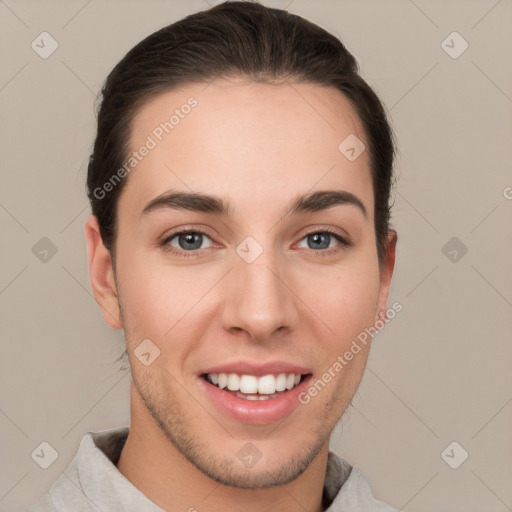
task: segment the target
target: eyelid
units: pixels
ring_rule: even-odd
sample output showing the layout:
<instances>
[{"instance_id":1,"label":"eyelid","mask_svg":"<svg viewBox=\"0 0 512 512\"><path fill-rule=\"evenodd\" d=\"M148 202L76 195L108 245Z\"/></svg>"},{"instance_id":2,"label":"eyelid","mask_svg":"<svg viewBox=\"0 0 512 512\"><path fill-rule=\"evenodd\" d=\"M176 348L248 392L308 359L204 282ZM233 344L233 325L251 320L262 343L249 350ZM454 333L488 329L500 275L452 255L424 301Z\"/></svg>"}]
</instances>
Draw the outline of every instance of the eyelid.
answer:
<instances>
[{"instance_id":1,"label":"eyelid","mask_svg":"<svg viewBox=\"0 0 512 512\"><path fill-rule=\"evenodd\" d=\"M164 242L167 242L172 239L179 235L191 234L200 234L206 236L211 239L213 238L206 232L199 229L185 229L183 230L179 230L166 236L164 239Z\"/></svg>"},{"instance_id":2,"label":"eyelid","mask_svg":"<svg viewBox=\"0 0 512 512\"><path fill-rule=\"evenodd\" d=\"M344 244L348 246L353 245L353 241L349 234L345 230L332 228L327 226L316 226L304 233L300 239L301 241L305 237L312 234L319 233L328 233L336 237Z\"/></svg>"},{"instance_id":3,"label":"eyelid","mask_svg":"<svg viewBox=\"0 0 512 512\"><path fill-rule=\"evenodd\" d=\"M170 246L169 241L180 235L191 233L200 234L209 238L215 246L215 240L203 228L190 226L188 227L182 227L164 236L160 245L170 252L181 257L194 257L206 252L210 252L214 247L202 249L195 249L190 251L180 250L174 247ZM320 233L327 233L335 237L339 241L339 246L334 248L318 250L309 250L316 255L330 255L353 245L353 241L343 229L344 235L340 234L339 231L331 227L316 225L303 234L297 242L300 242L309 235Z\"/></svg>"},{"instance_id":4,"label":"eyelid","mask_svg":"<svg viewBox=\"0 0 512 512\"><path fill-rule=\"evenodd\" d=\"M191 226L180 226L180 227L165 233L161 238L161 243L164 244L168 242L171 239L178 235L190 233L199 233L209 237L213 241L214 236L210 234L208 228L201 225L197 226L189 225Z\"/></svg>"}]
</instances>

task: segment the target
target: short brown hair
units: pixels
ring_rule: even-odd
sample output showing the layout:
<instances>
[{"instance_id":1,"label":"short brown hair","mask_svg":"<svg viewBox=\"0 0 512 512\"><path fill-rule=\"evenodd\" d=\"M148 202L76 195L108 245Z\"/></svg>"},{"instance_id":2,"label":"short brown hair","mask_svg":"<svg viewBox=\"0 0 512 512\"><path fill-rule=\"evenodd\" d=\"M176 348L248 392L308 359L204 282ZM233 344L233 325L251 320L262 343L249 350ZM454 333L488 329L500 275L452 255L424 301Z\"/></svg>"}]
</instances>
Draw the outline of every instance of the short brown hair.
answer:
<instances>
[{"instance_id":1,"label":"short brown hair","mask_svg":"<svg viewBox=\"0 0 512 512\"><path fill-rule=\"evenodd\" d=\"M126 177L106 195L99 196L97 192L123 165L129 152L130 130L134 117L147 101L157 95L188 83L211 80L217 77L244 76L256 81L269 81L286 78L294 82L309 82L336 88L348 99L356 110L363 124L370 158L375 206L375 231L379 263L385 260L390 216L390 195L395 153L394 136L382 104L373 90L358 73L357 62L340 40L320 27L301 17L279 9L269 8L252 1L229 1L188 16L151 34L131 49L109 74L102 88L96 139L88 167L87 186L92 212L98 219L103 242L113 255L116 235L116 208Z\"/></svg>"}]
</instances>

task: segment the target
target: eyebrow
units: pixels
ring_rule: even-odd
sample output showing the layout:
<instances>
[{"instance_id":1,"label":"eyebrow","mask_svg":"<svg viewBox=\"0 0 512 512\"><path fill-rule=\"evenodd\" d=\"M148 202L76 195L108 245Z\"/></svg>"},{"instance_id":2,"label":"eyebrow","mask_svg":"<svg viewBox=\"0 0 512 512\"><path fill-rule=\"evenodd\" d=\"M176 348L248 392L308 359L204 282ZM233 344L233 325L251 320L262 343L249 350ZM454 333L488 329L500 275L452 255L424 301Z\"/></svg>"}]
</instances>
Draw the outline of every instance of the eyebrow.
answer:
<instances>
[{"instance_id":1,"label":"eyebrow","mask_svg":"<svg viewBox=\"0 0 512 512\"><path fill-rule=\"evenodd\" d=\"M180 209L223 216L232 216L234 209L230 204L217 196L193 192L171 191L154 198L142 210L141 217L159 209ZM322 190L296 197L286 209L285 217L305 213L321 211L339 205L347 205L356 206L366 218L367 211L362 201L352 193L342 190Z\"/></svg>"}]
</instances>

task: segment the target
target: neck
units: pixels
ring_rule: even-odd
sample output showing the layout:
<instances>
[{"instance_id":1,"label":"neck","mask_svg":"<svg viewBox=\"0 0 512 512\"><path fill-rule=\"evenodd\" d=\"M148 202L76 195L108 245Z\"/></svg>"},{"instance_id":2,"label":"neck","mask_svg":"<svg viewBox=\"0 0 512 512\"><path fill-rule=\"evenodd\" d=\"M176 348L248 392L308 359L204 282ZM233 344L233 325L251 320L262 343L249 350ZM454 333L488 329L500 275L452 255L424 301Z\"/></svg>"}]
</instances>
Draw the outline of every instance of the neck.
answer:
<instances>
[{"instance_id":1,"label":"neck","mask_svg":"<svg viewBox=\"0 0 512 512\"><path fill-rule=\"evenodd\" d=\"M225 512L225 510L243 510L247 512L302 512L306 511L323 512L322 498L328 455L328 444L326 444L305 471L296 479L286 485L262 489L241 489L223 485L206 476L184 457L178 449L169 441L153 418L148 414L137 414L137 409L132 406L132 410L129 434L116 468L139 490L151 501L168 512L183 511L195 512L203 510L210 512ZM134 394L132 382L132 395Z\"/></svg>"}]
</instances>

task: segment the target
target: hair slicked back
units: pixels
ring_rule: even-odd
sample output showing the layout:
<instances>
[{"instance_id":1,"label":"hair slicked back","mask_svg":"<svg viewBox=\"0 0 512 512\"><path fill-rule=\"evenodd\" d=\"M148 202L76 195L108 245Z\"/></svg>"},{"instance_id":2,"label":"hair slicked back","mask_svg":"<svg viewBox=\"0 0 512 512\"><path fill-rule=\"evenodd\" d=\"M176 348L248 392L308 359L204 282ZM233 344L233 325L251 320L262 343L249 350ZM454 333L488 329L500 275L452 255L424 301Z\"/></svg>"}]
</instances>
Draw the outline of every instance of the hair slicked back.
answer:
<instances>
[{"instance_id":1,"label":"hair slicked back","mask_svg":"<svg viewBox=\"0 0 512 512\"><path fill-rule=\"evenodd\" d=\"M268 82L285 79L291 82L309 82L336 88L351 102L363 124L370 158L375 206L375 227L377 251L381 264L386 254L390 214L390 196L395 150L392 131L382 104L375 93L359 74L357 62L339 39L322 28L299 16L277 9L269 8L252 1L228 1L206 10L192 14L151 34L131 49L109 74L102 88L96 137L88 168L87 188L93 214L98 218L102 239L106 247L114 254L116 230L116 208L126 177L103 198L96 197L95 190L105 184L123 165L129 152L130 131L134 117L147 101L159 94L193 82L210 81L218 77L244 76L251 80Z\"/></svg>"}]
</instances>

